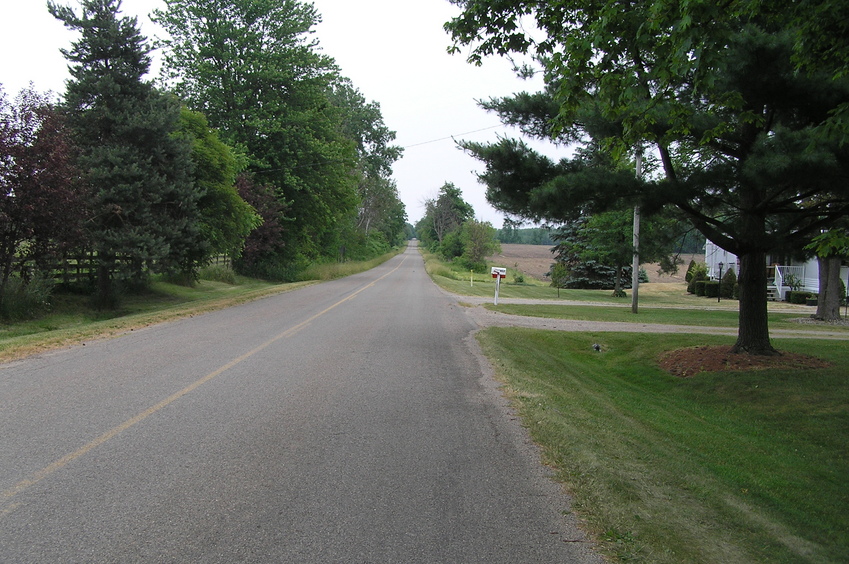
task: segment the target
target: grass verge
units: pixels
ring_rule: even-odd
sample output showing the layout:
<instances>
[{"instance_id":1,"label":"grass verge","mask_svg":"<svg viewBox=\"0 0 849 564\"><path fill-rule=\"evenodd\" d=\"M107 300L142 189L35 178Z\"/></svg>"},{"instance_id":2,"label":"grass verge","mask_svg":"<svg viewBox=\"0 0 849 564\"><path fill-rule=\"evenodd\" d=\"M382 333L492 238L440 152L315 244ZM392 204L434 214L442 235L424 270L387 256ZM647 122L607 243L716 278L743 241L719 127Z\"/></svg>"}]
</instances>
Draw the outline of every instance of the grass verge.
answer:
<instances>
[{"instance_id":1,"label":"grass verge","mask_svg":"<svg viewBox=\"0 0 849 564\"><path fill-rule=\"evenodd\" d=\"M831 368L799 372L773 369L753 372L716 372L682 380L657 369L656 359L662 351L689 346L731 343L728 338L686 335L580 334L520 329L489 328L477 336L547 462L574 496L574 505L608 553L625 562L841 562L849 560L849 394L849 352L841 342L782 340L782 349L821 357L833 363ZM590 345L602 343L605 351L597 354Z\"/></svg>"},{"instance_id":2,"label":"grass verge","mask_svg":"<svg viewBox=\"0 0 849 564\"><path fill-rule=\"evenodd\" d=\"M294 290L319 281L337 278L369 270L402 252L403 248L369 261L314 265L305 271L300 282L283 284L269 282L237 276L221 269L212 269L214 280L203 280L190 287L155 280L148 290L136 295L128 295L123 298L119 309L106 311L91 309L89 296L66 293L58 293L53 296L51 311L33 320L0 324L0 362L13 360L87 340L109 337L138 328L237 305L279 293Z\"/></svg>"},{"instance_id":3,"label":"grass verge","mask_svg":"<svg viewBox=\"0 0 849 564\"><path fill-rule=\"evenodd\" d=\"M239 284L233 285L210 281L202 281L192 288L163 282L154 282L149 290L137 295L125 296L119 309L104 311L91 308L89 296L59 293L55 295L51 311L37 319L0 325L0 362L13 360L87 340L110 337L134 329L229 307L278 293L293 290L312 283L274 284L257 280L241 279Z\"/></svg>"},{"instance_id":4,"label":"grass verge","mask_svg":"<svg viewBox=\"0 0 849 564\"><path fill-rule=\"evenodd\" d=\"M548 305L502 304L497 306L485 304L486 309L507 314L534 317L591 321L638 323L721 327L738 327L738 312L729 310L650 308L642 308L635 317L630 308L557 304ZM801 325L793 320L806 316L802 313L787 313L769 312L769 327L775 329L816 330L845 332L849 335L849 327L843 325L821 324Z\"/></svg>"}]
</instances>

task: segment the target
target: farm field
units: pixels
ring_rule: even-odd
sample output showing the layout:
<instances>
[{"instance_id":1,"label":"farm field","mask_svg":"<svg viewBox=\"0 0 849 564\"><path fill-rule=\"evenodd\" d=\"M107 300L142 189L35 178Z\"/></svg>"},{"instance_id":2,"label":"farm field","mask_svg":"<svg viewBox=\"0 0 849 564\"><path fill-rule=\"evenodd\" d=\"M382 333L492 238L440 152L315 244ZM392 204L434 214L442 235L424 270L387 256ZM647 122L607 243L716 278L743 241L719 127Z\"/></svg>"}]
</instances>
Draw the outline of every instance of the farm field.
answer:
<instances>
[{"instance_id":1,"label":"farm field","mask_svg":"<svg viewBox=\"0 0 849 564\"><path fill-rule=\"evenodd\" d=\"M502 244L502 251L488 258L488 260L496 264L516 269L539 280L547 280L546 273L548 273L554 261L550 245ZM687 266L692 259L698 262L704 262L705 258L704 254L682 254L681 257L684 261L677 274L671 275L658 275L658 264L647 264L643 265L649 278L650 282L666 283L677 282L683 282Z\"/></svg>"}]
</instances>

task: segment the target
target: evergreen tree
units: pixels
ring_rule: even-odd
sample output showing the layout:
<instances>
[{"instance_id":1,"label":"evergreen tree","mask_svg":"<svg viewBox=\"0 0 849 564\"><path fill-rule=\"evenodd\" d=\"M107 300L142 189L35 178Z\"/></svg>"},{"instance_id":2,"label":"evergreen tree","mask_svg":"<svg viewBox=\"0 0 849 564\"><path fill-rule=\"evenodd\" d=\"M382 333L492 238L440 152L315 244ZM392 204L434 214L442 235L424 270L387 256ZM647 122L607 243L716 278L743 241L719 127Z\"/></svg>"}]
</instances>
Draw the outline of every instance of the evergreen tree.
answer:
<instances>
[{"instance_id":1,"label":"evergreen tree","mask_svg":"<svg viewBox=\"0 0 849 564\"><path fill-rule=\"evenodd\" d=\"M177 99L159 92L144 78L150 67L149 49L135 18L120 16L120 0L82 0L79 14L69 7L48 3L50 13L81 36L70 49L62 51L68 61L72 79L68 82L64 102L70 124L81 151L80 165L88 185L93 216L89 224L90 237L98 263L98 300L103 307L115 304L115 280L143 283L149 270L192 272L195 266L192 257L200 241L197 203L200 196L191 179L191 147L188 139L174 134L178 127L181 106Z\"/></svg>"},{"instance_id":2,"label":"evergreen tree","mask_svg":"<svg viewBox=\"0 0 849 564\"><path fill-rule=\"evenodd\" d=\"M530 151L527 146L506 140L494 146L465 146L488 164L488 196L502 209L522 216L560 218L592 208L605 209L620 202L637 203L647 212L669 204L709 239L740 257L740 320L735 352L774 354L768 327L765 262L767 252L800 247L849 213L849 151L846 114L849 85L845 70L846 54L830 51L840 33L825 33L826 41L813 46L807 39L826 29L823 14L841 14L830 0L798 3L738 2L727 4L646 0L623 5L614 1L532 2L481 0L453 0L464 12L446 25L459 46L471 44L473 62L489 54L528 53L544 65L548 90L541 96L528 95L501 106L528 133L587 146L586 154L556 163ZM649 147L659 158L659 173L638 183L631 171L611 169L588 157L607 154L615 164L634 146ZM526 35L516 18L534 19L542 34Z\"/></svg>"}]
</instances>

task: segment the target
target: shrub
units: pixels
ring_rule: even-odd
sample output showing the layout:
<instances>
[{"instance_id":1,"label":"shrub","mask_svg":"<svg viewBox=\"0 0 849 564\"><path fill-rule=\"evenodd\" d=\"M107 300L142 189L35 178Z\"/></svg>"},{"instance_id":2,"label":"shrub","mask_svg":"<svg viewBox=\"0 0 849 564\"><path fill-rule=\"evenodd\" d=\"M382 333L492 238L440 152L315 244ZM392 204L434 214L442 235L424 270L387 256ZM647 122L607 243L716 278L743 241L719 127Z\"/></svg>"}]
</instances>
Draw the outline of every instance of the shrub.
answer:
<instances>
[{"instance_id":1,"label":"shrub","mask_svg":"<svg viewBox=\"0 0 849 564\"><path fill-rule=\"evenodd\" d=\"M201 269L199 275L200 279L220 282L232 285L236 285L236 274L230 266L217 264L218 265L209 265Z\"/></svg>"},{"instance_id":2,"label":"shrub","mask_svg":"<svg viewBox=\"0 0 849 564\"><path fill-rule=\"evenodd\" d=\"M707 266L703 263L694 263L688 271L690 278L688 282L688 286L687 291L692 294L696 293L695 286L696 282L707 280Z\"/></svg>"},{"instance_id":3,"label":"shrub","mask_svg":"<svg viewBox=\"0 0 849 564\"><path fill-rule=\"evenodd\" d=\"M685 275L685 280L688 284L692 281L694 268L696 267L697 263L693 260L691 260L688 266L688 268Z\"/></svg>"},{"instance_id":4,"label":"shrub","mask_svg":"<svg viewBox=\"0 0 849 564\"><path fill-rule=\"evenodd\" d=\"M485 273L487 270L487 265L485 261L475 261L465 256L458 256L452 262L453 264L458 266L465 271L474 271L480 273ZM457 279L455 273L454 277Z\"/></svg>"},{"instance_id":5,"label":"shrub","mask_svg":"<svg viewBox=\"0 0 849 564\"><path fill-rule=\"evenodd\" d=\"M802 280L792 273L787 273L784 277L783 285L790 287L792 291L799 291L803 285Z\"/></svg>"},{"instance_id":6,"label":"shrub","mask_svg":"<svg viewBox=\"0 0 849 564\"><path fill-rule=\"evenodd\" d=\"M735 273L733 270L729 270L723 275L720 293L721 291L721 297L728 299L735 298L735 291L737 291L737 278Z\"/></svg>"},{"instance_id":7,"label":"shrub","mask_svg":"<svg viewBox=\"0 0 849 564\"><path fill-rule=\"evenodd\" d=\"M36 275L27 282L16 276L10 277L4 289L0 306L0 317L10 320L33 318L50 307L53 290L55 285L53 279L40 275Z\"/></svg>"},{"instance_id":8,"label":"shrub","mask_svg":"<svg viewBox=\"0 0 849 564\"><path fill-rule=\"evenodd\" d=\"M788 301L793 304L799 304L804 305L807 299L813 297L817 295L810 292L804 291L789 291L787 295L788 295Z\"/></svg>"},{"instance_id":9,"label":"shrub","mask_svg":"<svg viewBox=\"0 0 849 564\"><path fill-rule=\"evenodd\" d=\"M720 283L717 281L706 281L704 284L704 296L710 298L715 298L719 296L720 287Z\"/></svg>"},{"instance_id":10,"label":"shrub","mask_svg":"<svg viewBox=\"0 0 849 564\"><path fill-rule=\"evenodd\" d=\"M705 286L708 280L693 280L694 291L695 295L700 296L705 296Z\"/></svg>"}]
</instances>

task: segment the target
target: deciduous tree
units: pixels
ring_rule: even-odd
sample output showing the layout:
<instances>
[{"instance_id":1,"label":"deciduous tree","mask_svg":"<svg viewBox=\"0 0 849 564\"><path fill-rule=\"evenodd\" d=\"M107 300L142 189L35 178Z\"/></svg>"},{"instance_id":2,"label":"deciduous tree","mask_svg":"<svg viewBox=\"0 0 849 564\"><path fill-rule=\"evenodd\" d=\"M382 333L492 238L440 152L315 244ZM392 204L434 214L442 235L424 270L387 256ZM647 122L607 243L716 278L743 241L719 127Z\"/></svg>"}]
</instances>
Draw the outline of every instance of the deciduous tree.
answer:
<instances>
[{"instance_id":1,"label":"deciduous tree","mask_svg":"<svg viewBox=\"0 0 849 564\"><path fill-rule=\"evenodd\" d=\"M165 77L188 102L191 109L203 112L228 144L244 150L249 160L249 170L259 184L272 186L281 206L287 210L287 228L279 233L284 239L275 260L290 261L336 253L340 228L357 209L356 144L343 133L343 111L331 101L333 86L339 78L334 60L319 51L310 35L319 18L314 5L293 0L165 0L165 9L154 11L154 20L165 28L169 37L163 41Z\"/></svg>"},{"instance_id":2,"label":"deciduous tree","mask_svg":"<svg viewBox=\"0 0 849 564\"><path fill-rule=\"evenodd\" d=\"M845 289L840 278L840 269L842 262L849 254L849 233L842 229L836 228L818 235L806 249L816 252L819 270L819 290L815 318L825 321L836 321L841 319L839 308L841 301L846 298Z\"/></svg>"},{"instance_id":3,"label":"deciduous tree","mask_svg":"<svg viewBox=\"0 0 849 564\"><path fill-rule=\"evenodd\" d=\"M38 93L31 88L22 91L13 102L9 102L0 87L0 301L4 296L4 289L16 266L32 261L47 267L63 251L80 246L83 239L83 226L87 218L87 212L80 194L79 171L76 167L76 150L62 116L44 95Z\"/></svg>"},{"instance_id":4,"label":"deciduous tree","mask_svg":"<svg viewBox=\"0 0 849 564\"><path fill-rule=\"evenodd\" d=\"M235 260L239 257L249 234L262 223L261 216L239 195L235 184L239 166L237 157L229 146L221 141L216 131L210 128L204 115L184 108L181 113L180 132L191 140L192 145L193 177L195 185L202 195L198 202L201 234L204 245L198 248L197 263L204 264L210 257L224 254Z\"/></svg>"}]
</instances>

